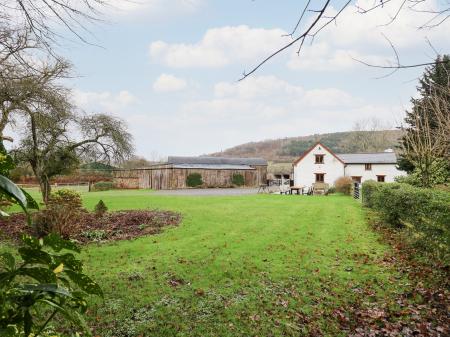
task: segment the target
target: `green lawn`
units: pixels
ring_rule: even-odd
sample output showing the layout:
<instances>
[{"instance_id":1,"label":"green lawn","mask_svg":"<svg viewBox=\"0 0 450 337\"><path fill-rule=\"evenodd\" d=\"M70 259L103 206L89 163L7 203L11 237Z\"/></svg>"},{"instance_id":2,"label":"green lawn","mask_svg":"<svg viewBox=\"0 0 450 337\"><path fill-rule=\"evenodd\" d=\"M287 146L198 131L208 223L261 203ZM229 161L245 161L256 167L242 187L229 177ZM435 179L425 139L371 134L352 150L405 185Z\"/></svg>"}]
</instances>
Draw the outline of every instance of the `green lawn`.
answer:
<instances>
[{"instance_id":1,"label":"green lawn","mask_svg":"<svg viewBox=\"0 0 450 337\"><path fill-rule=\"evenodd\" d=\"M167 229L160 235L144 237L138 240L86 246L82 254L87 270L101 285L105 292L105 300L97 302L89 316L98 336L287 336L312 335L321 331L327 336L347 335L338 329L338 319L332 314L335 308L350 303L362 288L370 284L375 291L372 301L394 290L389 281L394 273L376 262L389 249L377 241L377 237L366 224L364 212L359 203L349 197L337 195L313 197L270 195L219 197L187 197L159 196L147 191L107 191L82 194L85 204L91 210L101 198L110 210L144 208L154 208L174 210L184 215L180 227Z\"/></svg>"}]
</instances>

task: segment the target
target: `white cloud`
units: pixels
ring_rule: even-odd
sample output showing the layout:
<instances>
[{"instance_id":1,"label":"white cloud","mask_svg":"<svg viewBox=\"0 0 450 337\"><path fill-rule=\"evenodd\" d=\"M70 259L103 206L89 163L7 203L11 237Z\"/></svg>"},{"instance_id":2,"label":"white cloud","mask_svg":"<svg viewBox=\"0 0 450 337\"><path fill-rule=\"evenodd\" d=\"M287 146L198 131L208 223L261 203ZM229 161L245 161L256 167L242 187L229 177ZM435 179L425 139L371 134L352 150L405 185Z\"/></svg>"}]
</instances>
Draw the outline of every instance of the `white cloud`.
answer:
<instances>
[{"instance_id":1,"label":"white cloud","mask_svg":"<svg viewBox=\"0 0 450 337\"><path fill-rule=\"evenodd\" d=\"M117 16L155 15L159 15L162 13L169 15L175 12L183 12L183 13L196 11L204 2L204 0L132 0L128 1L120 0L111 0L106 4L108 13ZM104 12L104 5L102 8Z\"/></svg>"},{"instance_id":2,"label":"white cloud","mask_svg":"<svg viewBox=\"0 0 450 337\"><path fill-rule=\"evenodd\" d=\"M310 69L322 71L347 70L361 65L357 60L376 65L395 65L394 55L387 38L393 43L400 56L401 60L416 56L420 50L420 55L424 55L423 50L429 50L425 39L427 38L437 47L446 46L448 37L447 33L450 29L450 21L444 23L436 29L417 29L431 18L433 14L420 12L421 9L436 7L437 3L433 0L418 4L412 10L406 5L391 24L387 25L395 15L403 0L393 0L385 5L365 14L358 13L358 8L369 8L373 6L373 0L359 0L347 7L340 15L335 24L330 24L315 37L313 44L305 43L300 54L292 53L287 65L290 69L301 70L306 70ZM330 17L336 14L336 9L330 8L326 15Z\"/></svg>"},{"instance_id":3,"label":"white cloud","mask_svg":"<svg viewBox=\"0 0 450 337\"><path fill-rule=\"evenodd\" d=\"M188 101L181 105L175 119L183 126L176 134L191 139L201 128L203 139L210 140L206 144L192 140L195 149L200 149L204 152L213 151L218 143L225 148L248 141L255 141L272 138L348 130L354 121L361 118L369 118L375 115L387 121L395 121L403 110L399 107L386 104L372 104L345 91L335 88L327 88L307 89L273 76L256 76L237 83L221 82L214 85L214 98Z\"/></svg>"},{"instance_id":4,"label":"white cloud","mask_svg":"<svg viewBox=\"0 0 450 337\"><path fill-rule=\"evenodd\" d=\"M176 77L176 76L168 74L161 74L154 83L153 85L153 89L158 92L173 92L182 90L186 88L187 84L187 83L184 79Z\"/></svg>"},{"instance_id":5,"label":"white cloud","mask_svg":"<svg viewBox=\"0 0 450 337\"><path fill-rule=\"evenodd\" d=\"M375 116L388 122L393 122L400 119L398 115L404 111L403 107L380 103L373 104L346 91L330 87L326 87L310 89L274 76L254 76L240 82L221 82L212 86L210 92L203 93L201 98L191 98L187 100L173 102L165 108L151 105L135 106L136 98L127 91L115 93L109 92L76 92L77 102L88 111L107 111L124 118L136 140L138 154L149 155L153 149L165 155L196 155L213 152L246 142L274 138L348 130L355 120Z\"/></svg>"},{"instance_id":6,"label":"white cloud","mask_svg":"<svg viewBox=\"0 0 450 337\"><path fill-rule=\"evenodd\" d=\"M117 113L133 104L137 102L137 98L128 91L127 90L123 90L117 93L112 93L108 91L98 92L90 92L78 90L74 90L72 99L77 106L89 112L94 112Z\"/></svg>"},{"instance_id":7,"label":"white cloud","mask_svg":"<svg viewBox=\"0 0 450 337\"><path fill-rule=\"evenodd\" d=\"M363 65L357 61L362 61L368 63L382 65L387 65L387 61L391 61L392 59L384 56L367 54L362 53L355 50L348 50L333 48L331 45L324 42L320 42L304 48L298 56L297 53L293 54L287 64L290 69L299 70L331 71L340 71L357 67Z\"/></svg>"},{"instance_id":8,"label":"white cloud","mask_svg":"<svg viewBox=\"0 0 450 337\"><path fill-rule=\"evenodd\" d=\"M199 42L191 44L179 43L170 44L163 41L156 41L152 43L149 48L150 56L152 60L160 62L168 66L177 68L194 67L222 67L231 63L251 60L252 61L272 51L287 40L281 36L286 33L280 29L251 28L245 25L239 26L230 26L208 29Z\"/></svg>"}]
</instances>

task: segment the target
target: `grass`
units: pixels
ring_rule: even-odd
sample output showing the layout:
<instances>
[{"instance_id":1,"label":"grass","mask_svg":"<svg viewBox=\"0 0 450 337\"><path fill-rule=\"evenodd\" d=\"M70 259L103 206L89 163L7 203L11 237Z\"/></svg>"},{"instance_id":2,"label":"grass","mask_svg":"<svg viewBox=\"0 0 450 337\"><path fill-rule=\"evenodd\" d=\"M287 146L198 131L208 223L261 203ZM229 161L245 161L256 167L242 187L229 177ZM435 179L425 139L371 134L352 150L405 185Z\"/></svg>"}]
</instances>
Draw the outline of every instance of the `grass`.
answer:
<instances>
[{"instance_id":1,"label":"grass","mask_svg":"<svg viewBox=\"0 0 450 337\"><path fill-rule=\"evenodd\" d=\"M89 315L96 334L102 336L292 336L322 334L333 336L347 335L339 329L338 319L333 316L334 309L352 302L359 289L370 284L375 291L373 299L385 296L394 290L390 280L394 272L378 263L388 248L378 242L376 234L369 229L361 205L349 197L339 195L310 197L267 195L221 197L182 197L157 195L142 191L114 191L83 193L83 199L86 207L91 210L101 198L110 210L156 208L173 210L183 214L182 225L168 229L161 234L128 241L86 246L82 254L88 273L100 283L105 292L105 300L96 303Z\"/></svg>"}]
</instances>

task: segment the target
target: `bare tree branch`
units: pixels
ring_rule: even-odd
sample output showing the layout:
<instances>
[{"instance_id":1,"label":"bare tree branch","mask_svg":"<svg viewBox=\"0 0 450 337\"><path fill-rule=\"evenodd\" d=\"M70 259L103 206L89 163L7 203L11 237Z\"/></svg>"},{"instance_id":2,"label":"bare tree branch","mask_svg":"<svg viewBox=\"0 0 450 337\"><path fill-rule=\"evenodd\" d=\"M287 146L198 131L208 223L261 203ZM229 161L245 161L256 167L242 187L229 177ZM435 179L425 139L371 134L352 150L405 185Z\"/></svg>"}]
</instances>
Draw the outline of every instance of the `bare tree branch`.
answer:
<instances>
[{"instance_id":1,"label":"bare tree branch","mask_svg":"<svg viewBox=\"0 0 450 337\"><path fill-rule=\"evenodd\" d=\"M327 0L323 2L323 8L316 10L309 9L310 1L306 3L291 33L284 35L292 37L293 40L275 51L261 61L248 72L244 72L239 81L243 80L254 73L270 60L292 46L298 44L297 55L300 55L303 46L307 38L311 38L311 44L313 43L316 36L328 26L332 23L336 23L337 18L344 10L350 6L352 0L346 1L335 15L331 16L324 14L328 9L334 7L333 5L339 5L338 1ZM391 0L377 0L372 6L364 8L360 6L356 1L354 5L357 10L355 14L364 15L373 11L382 9L387 6L394 6L395 12L388 22L378 26L388 26L397 20L401 13L406 9L435 15L424 23L418 26L419 29L429 28L430 29L442 25L450 16L450 2L438 4L437 8L422 9L417 6L432 2L429 0L403 0L398 4ZM378 65L372 64L359 60L354 60L370 67L384 69L390 69L394 70L388 76L400 69L423 67L434 64L436 62L423 62L407 65L401 64L399 55L395 48L393 43L384 35L395 55L396 61L396 65ZM300 33L299 29L307 18L306 12L315 14L311 24L307 25ZM326 23L321 23L321 19L327 19ZM299 32L298 36L295 35Z\"/></svg>"}]
</instances>

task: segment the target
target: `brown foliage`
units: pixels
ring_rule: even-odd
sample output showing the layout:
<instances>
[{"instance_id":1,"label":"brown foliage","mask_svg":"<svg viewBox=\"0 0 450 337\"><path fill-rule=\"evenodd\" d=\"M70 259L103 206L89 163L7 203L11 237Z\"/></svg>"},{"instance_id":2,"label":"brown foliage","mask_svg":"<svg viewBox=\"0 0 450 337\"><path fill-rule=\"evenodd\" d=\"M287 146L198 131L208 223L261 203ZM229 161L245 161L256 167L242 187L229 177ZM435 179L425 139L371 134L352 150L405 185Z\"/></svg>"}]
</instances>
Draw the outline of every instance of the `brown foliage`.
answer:
<instances>
[{"instance_id":1,"label":"brown foliage","mask_svg":"<svg viewBox=\"0 0 450 337\"><path fill-rule=\"evenodd\" d=\"M72 238L79 231L81 215L84 211L82 204L81 196L75 191L66 189L62 189L53 193L50 197L45 209L35 214L34 219L35 228L38 235L45 235L51 233L57 234L66 239Z\"/></svg>"},{"instance_id":2,"label":"brown foliage","mask_svg":"<svg viewBox=\"0 0 450 337\"><path fill-rule=\"evenodd\" d=\"M345 195L350 195L351 193L353 181L352 180L350 177L341 177L337 179L334 184L337 192L347 194Z\"/></svg>"},{"instance_id":3,"label":"brown foliage","mask_svg":"<svg viewBox=\"0 0 450 337\"><path fill-rule=\"evenodd\" d=\"M62 228L63 233L69 233L71 238L83 243L102 241L110 241L131 239L142 236L160 233L163 227L177 225L181 222L181 215L170 211L148 210L123 210L125 211L109 212L98 218L95 213L84 211L79 213L77 222L73 229ZM2 237L12 240L18 241L23 233L35 234L33 228L27 226L25 217L22 213L13 214L8 218L0 218L0 226L2 229Z\"/></svg>"}]
</instances>

